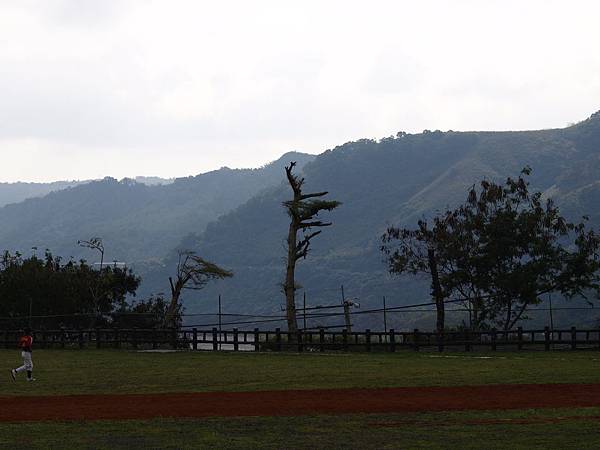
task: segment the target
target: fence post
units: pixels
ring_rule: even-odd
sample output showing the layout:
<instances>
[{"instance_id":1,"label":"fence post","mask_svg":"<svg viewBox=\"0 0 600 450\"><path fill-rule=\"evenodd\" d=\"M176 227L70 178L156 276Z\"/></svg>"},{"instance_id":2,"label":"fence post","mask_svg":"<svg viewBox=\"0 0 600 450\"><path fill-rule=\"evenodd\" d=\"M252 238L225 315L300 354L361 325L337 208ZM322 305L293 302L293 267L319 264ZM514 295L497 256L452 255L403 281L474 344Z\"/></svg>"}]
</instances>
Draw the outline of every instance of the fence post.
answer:
<instances>
[{"instance_id":1,"label":"fence post","mask_svg":"<svg viewBox=\"0 0 600 450\"><path fill-rule=\"evenodd\" d=\"M138 348L138 346L136 328L135 327L131 329L131 343L133 348L136 349Z\"/></svg>"},{"instance_id":2,"label":"fence post","mask_svg":"<svg viewBox=\"0 0 600 450\"><path fill-rule=\"evenodd\" d=\"M213 351L217 351L218 349L218 337L217 328L213 328L212 331L212 335Z\"/></svg>"},{"instance_id":3,"label":"fence post","mask_svg":"<svg viewBox=\"0 0 600 450\"><path fill-rule=\"evenodd\" d=\"M390 347L389 347L391 352L395 352L396 348L395 341L395 332L393 328L389 330L389 335Z\"/></svg>"},{"instance_id":4,"label":"fence post","mask_svg":"<svg viewBox=\"0 0 600 450\"><path fill-rule=\"evenodd\" d=\"M371 351L371 331L370 329L366 329L365 332L365 337L366 351L369 352Z\"/></svg>"},{"instance_id":5,"label":"fence post","mask_svg":"<svg viewBox=\"0 0 600 450\"><path fill-rule=\"evenodd\" d=\"M152 341L152 348L155 349L157 348L157 331L155 327L153 330L152 328L152 333L151 337Z\"/></svg>"},{"instance_id":6,"label":"fence post","mask_svg":"<svg viewBox=\"0 0 600 450\"><path fill-rule=\"evenodd\" d=\"M413 341L414 339L413 347L415 351L419 351L419 330L416 328L415 327L413 334Z\"/></svg>"},{"instance_id":7,"label":"fence post","mask_svg":"<svg viewBox=\"0 0 600 450\"><path fill-rule=\"evenodd\" d=\"M66 332L64 328L61 328L61 337L60 335L61 348L63 349L65 348L65 344Z\"/></svg>"},{"instance_id":8,"label":"fence post","mask_svg":"<svg viewBox=\"0 0 600 450\"><path fill-rule=\"evenodd\" d=\"M98 350L101 346L101 333L100 328L96 328L96 348L98 348Z\"/></svg>"},{"instance_id":9,"label":"fence post","mask_svg":"<svg viewBox=\"0 0 600 450\"><path fill-rule=\"evenodd\" d=\"M238 337L238 330L239 329L235 328L233 330L233 335L234 351L238 351L239 350Z\"/></svg>"},{"instance_id":10,"label":"fence post","mask_svg":"<svg viewBox=\"0 0 600 450\"><path fill-rule=\"evenodd\" d=\"M121 344L120 339L120 331L117 327L115 330L114 336L115 342L114 341L115 348L120 348Z\"/></svg>"},{"instance_id":11,"label":"fence post","mask_svg":"<svg viewBox=\"0 0 600 450\"><path fill-rule=\"evenodd\" d=\"M465 345L465 350L466 352L470 352L471 350L471 340L470 342L471 336L470 331L469 329L465 329L464 333Z\"/></svg>"},{"instance_id":12,"label":"fence post","mask_svg":"<svg viewBox=\"0 0 600 450\"><path fill-rule=\"evenodd\" d=\"M193 350L197 350L198 348L198 337L197 328L193 328L192 331L192 346Z\"/></svg>"},{"instance_id":13,"label":"fence post","mask_svg":"<svg viewBox=\"0 0 600 450\"><path fill-rule=\"evenodd\" d=\"M281 351L282 349L281 330L280 328L276 328L276 349L277 351Z\"/></svg>"},{"instance_id":14,"label":"fence post","mask_svg":"<svg viewBox=\"0 0 600 450\"><path fill-rule=\"evenodd\" d=\"M550 349L550 331L548 326L547 325L544 329L544 335L545 351L549 351Z\"/></svg>"},{"instance_id":15,"label":"fence post","mask_svg":"<svg viewBox=\"0 0 600 450\"><path fill-rule=\"evenodd\" d=\"M177 328L173 327L172 329L171 327L171 344L173 349L177 349L178 343L178 332Z\"/></svg>"},{"instance_id":16,"label":"fence post","mask_svg":"<svg viewBox=\"0 0 600 450\"><path fill-rule=\"evenodd\" d=\"M80 350L81 349L84 347L84 339L83 330L81 329L79 329L78 338L78 342Z\"/></svg>"},{"instance_id":17,"label":"fence post","mask_svg":"<svg viewBox=\"0 0 600 450\"><path fill-rule=\"evenodd\" d=\"M571 349L574 350L576 349L577 345L576 346L577 342L576 343L577 336L576 327L572 326L574 327L571 327Z\"/></svg>"},{"instance_id":18,"label":"fence post","mask_svg":"<svg viewBox=\"0 0 600 450\"><path fill-rule=\"evenodd\" d=\"M256 328L254 330L254 350L257 352L261 351L260 350L260 343L259 338L260 340L259 334L259 330L260 329Z\"/></svg>"},{"instance_id":19,"label":"fence post","mask_svg":"<svg viewBox=\"0 0 600 450\"><path fill-rule=\"evenodd\" d=\"M518 327L517 331L518 341L518 349L519 351L522 350L523 344L523 332L522 327Z\"/></svg>"},{"instance_id":20,"label":"fence post","mask_svg":"<svg viewBox=\"0 0 600 450\"><path fill-rule=\"evenodd\" d=\"M303 350L303 345L302 338L303 338L301 329L300 331L299 329L297 332L297 338L298 352L302 352Z\"/></svg>"},{"instance_id":21,"label":"fence post","mask_svg":"<svg viewBox=\"0 0 600 450\"><path fill-rule=\"evenodd\" d=\"M348 336L347 329L344 328L342 331L343 351L348 351Z\"/></svg>"},{"instance_id":22,"label":"fence post","mask_svg":"<svg viewBox=\"0 0 600 450\"><path fill-rule=\"evenodd\" d=\"M319 332L319 336L320 352L323 352L324 350L324 344L325 338L324 333L324 329L321 328Z\"/></svg>"},{"instance_id":23,"label":"fence post","mask_svg":"<svg viewBox=\"0 0 600 450\"><path fill-rule=\"evenodd\" d=\"M497 349L497 332L496 328L493 328L491 331L491 349L492 351L496 351Z\"/></svg>"}]
</instances>

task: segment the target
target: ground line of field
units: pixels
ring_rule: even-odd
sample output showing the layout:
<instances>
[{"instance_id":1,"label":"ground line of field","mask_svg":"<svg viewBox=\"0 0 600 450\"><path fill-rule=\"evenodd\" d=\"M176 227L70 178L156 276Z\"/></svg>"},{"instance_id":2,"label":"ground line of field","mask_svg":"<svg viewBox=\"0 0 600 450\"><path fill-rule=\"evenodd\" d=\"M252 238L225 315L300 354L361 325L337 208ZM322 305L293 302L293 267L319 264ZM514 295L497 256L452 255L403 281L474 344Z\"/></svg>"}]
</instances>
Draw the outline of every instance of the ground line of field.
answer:
<instances>
[{"instance_id":1,"label":"ground line of field","mask_svg":"<svg viewBox=\"0 0 600 450\"><path fill-rule=\"evenodd\" d=\"M215 392L144 394L40 396L0 396L0 422L42 421L149 419L159 417L205 417L284 416L327 414L386 413L480 410L497 410L543 408L571 408L600 406L600 384L504 384L498 385L407 387L364 389L328 389L282 390L242 392Z\"/></svg>"}]
</instances>

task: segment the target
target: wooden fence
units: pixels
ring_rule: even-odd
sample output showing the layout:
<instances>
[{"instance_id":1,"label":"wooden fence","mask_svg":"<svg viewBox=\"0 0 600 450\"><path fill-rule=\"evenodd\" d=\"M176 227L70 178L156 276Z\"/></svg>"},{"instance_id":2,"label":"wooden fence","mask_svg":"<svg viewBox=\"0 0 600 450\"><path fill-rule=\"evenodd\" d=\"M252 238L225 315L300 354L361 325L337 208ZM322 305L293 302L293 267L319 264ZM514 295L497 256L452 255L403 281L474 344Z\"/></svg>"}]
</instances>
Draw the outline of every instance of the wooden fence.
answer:
<instances>
[{"instance_id":1,"label":"wooden fence","mask_svg":"<svg viewBox=\"0 0 600 450\"><path fill-rule=\"evenodd\" d=\"M543 329L527 330L520 328L514 330L464 331L446 332L440 335L434 332L424 332L417 329L409 332L397 332L391 329L387 332L366 330L357 332L317 330L292 333L278 329L270 331L258 330L234 330L164 329L82 329L38 330L34 332L34 348L116 348L139 349L179 349L213 351L292 351L296 352L315 351L393 352L403 350L422 351L447 351L552 350L600 349L600 329L583 329L551 330L547 327ZM5 348L15 348L19 337L19 330L0 331L1 342Z\"/></svg>"}]
</instances>

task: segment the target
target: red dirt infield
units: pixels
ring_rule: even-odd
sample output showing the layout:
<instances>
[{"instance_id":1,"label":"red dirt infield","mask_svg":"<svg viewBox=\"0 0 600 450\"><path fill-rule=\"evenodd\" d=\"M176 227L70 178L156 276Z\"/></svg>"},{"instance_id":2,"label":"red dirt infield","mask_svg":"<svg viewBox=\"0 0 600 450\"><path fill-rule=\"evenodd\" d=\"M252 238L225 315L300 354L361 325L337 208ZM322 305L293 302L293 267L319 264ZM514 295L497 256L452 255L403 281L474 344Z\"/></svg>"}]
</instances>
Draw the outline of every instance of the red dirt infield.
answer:
<instances>
[{"instance_id":1,"label":"red dirt infield","mask_svg":"<svg viewBox=\"0 0 600 450\"><path fill-rule=\"evenodd\" d=\"M430 411L489 410L540 408L600 407L600 384L509 384L501 385L457 386L447 387L409 387L369 389L286 390L246 392L227 392L103 395L39 396L22 396L0 397L0 422L146 419L162 417L284 416L330 414L369 413L392 413Z\"/></svg>"}]
</instances>

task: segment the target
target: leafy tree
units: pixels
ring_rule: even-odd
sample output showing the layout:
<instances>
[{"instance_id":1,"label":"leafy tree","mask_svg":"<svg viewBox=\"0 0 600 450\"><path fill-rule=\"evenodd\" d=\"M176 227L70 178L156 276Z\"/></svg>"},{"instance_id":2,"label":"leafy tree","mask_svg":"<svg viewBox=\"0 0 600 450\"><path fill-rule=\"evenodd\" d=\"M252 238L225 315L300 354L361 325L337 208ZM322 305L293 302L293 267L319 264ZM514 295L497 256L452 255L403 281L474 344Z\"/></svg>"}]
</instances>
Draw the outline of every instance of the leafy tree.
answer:
<instances>
[{"instance_id":1,"label":"leafy tree","mask_svg":"<svg viewBox=\"0 0 600 450\"><path fill-rule=\"evenodd\" d=\"M160 294L141 301L135 301L130 305L124 305L122 309L118 310L113 313L113 324L121 328L137 328L152 329L164 327L164 319L169 313L170 302L164 299L163 295ZM176 310L174 321L177 327L181 326L183 307L179 303Z\"/></svg>"},{"instance_id":2,"label":"leafy tree","mask_svg":"<svg viewBox=\"0 0 600 450\"><path fill-rule=\"evenodd\" d=\"M297 323L295 301L295 294L297 287L295 280L295 268L298 260L307 256L311 240L323 230L310 231L314 228L330 226L331 222L323 222L316 219L320 211L331 211L339 206L340 202L319 199L329 193L322 192L303 194L302 189L305 179L297 176L292 173L296 163L292 161L285 169L288 182L293 191L293 199L283 203L290 218L290 222L287 242L288 246L286 276L283 288L286 298L286 310L288 331L297 332ZM298 231L302 231L302 237L298 239Z\"/></svg>"},{"instance_id":3,"label":"leafy tree","mask_svg":"<svg viewBox=\"0 0 600 450\"><path fill-rule=\"evenodd\" d=\"M179 300L184 289L200 290L211 280L222 279L232 277L233 273L221 267L198 256L193 251L179 251L179 256L175 281L169 276L169 280L171 291L171 299L164 318L164 324L177 328L178 313L180 306Z\"/></svg>"},{"instance_id":4,"label":"leafy tree","mask_svg":"<svg viewBox=\"0 0 600 450\"><path fill-rule=\"evenodd\" d=\"M101 254L100 269L101 271L103 267L104 255L104 251L105 251L103 243L102 238L98 237L93 237L88 240L78 240L77 243L79 246L88 248L99 251L99 252Z\"/></svg>"},{"instance_id":5,"label":"leafy tree","mask_svg":"<svg viewBox=\"0 0 600 450\"><path fill-rule=\"evenodd\" d=\"M567 297L586 296L592 289L600 295L600 239L593 230L587 230L584 222L572 223L563 217L551 199L544 200L540 192L530 193L526 178L532 172L527 166L517 179L508 178L503 185L486 180L470 189L466 202L455 209L449 209L435 217L431 230L423 219L416 230L391 227L384 233L382 246L391 273L428 273L432 280L432 293L437 309L437 331L444 330L444 301L455 295L465 300L471 314L472 324L475 329L495 324L507 330L513 328L518 320L522 319L528 307L540 303L540 295L551 292L558 292Z\"/></svg>"},{"instance_id":6,"label":"leafy tree","mask_svg":"<svg viewBox=\"0 0 600 450\"><path fill-rule=\"evenodd\" d=\"M467 202L454 212L453 217L462 233L459 238L468 237L474 250L456 266L463 279L470 277L476 293L476 303L479 307L478 322L490 321L510 330L524 315L528 307L540 303L540 295L556 291L568 298L576 296L587 298L591 290L600 295L600 237L591 229L586 229L585 218L579 223L571 222L561 215L559 209L551 199L544 200L541 192L530 193L526 176L530 175L532 169L526 167L517 179L508 178L504 184L483 180L478 190L474 187L470 190ZM449 289L458 285L449 280Z\"/></svg>"},{"instance_id":7,"label":"leafy tree","mask_svg":"<svg viewBox=\"0 0 600 450\"><path fill-rule=\"evenodd\" d=\"M14 318L8 325L22 326L32 312L34 316L46 316L35 322L46 327L61 325L76 327L94 325L99 323L106 324L110 321L110 314L117 309L126 307L126 297L135 294L141 280L128 269L113 267L104 267L102 271L91 268L84 260L77 262L71 260L63 265L61 258L54 256L47 250L44 259L33 256L24 259L20 254L4 253L0 259L0 316ZM92 292L99 286L97 293Z\"/></svg>"},{"instance_id":8,"label":"leafy tree","mask_svg":"<svg viewBox=\"0 0 600 450\"><path fill-rule=\"evenodd\" d=\"M445 321L445 301L450 293L441 284L451 276L452 268L446 246L449 238L447 231L447 226L442 217L438 216L434 218L433 228L429 228L427 221L419 220L417 229L410 229L394 227L388 227L382 238L383 243L381 250L385 253L390 273L400 274L407 273L415 275L420 273L428 275L431 279L431 294L436 306L436 329L438 333L444 331Z\"/></svg>"}]
</instances>

